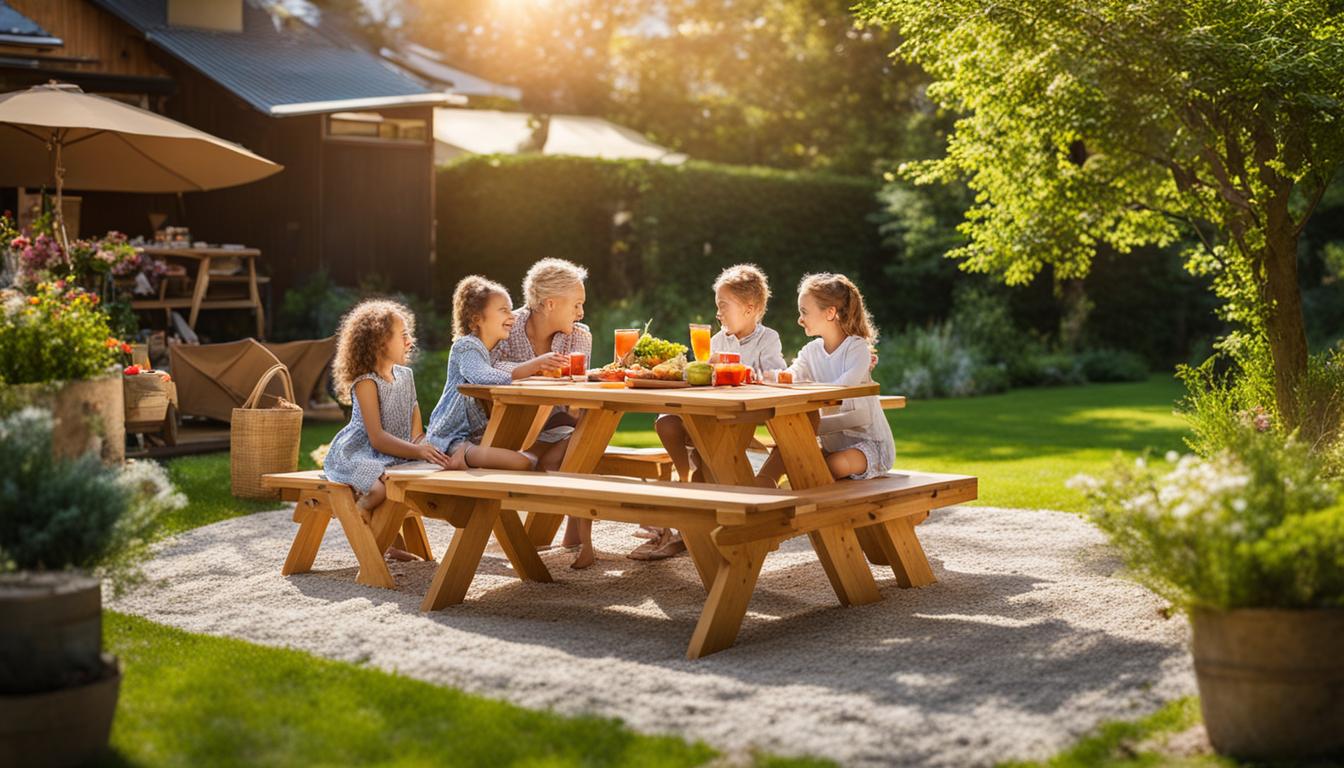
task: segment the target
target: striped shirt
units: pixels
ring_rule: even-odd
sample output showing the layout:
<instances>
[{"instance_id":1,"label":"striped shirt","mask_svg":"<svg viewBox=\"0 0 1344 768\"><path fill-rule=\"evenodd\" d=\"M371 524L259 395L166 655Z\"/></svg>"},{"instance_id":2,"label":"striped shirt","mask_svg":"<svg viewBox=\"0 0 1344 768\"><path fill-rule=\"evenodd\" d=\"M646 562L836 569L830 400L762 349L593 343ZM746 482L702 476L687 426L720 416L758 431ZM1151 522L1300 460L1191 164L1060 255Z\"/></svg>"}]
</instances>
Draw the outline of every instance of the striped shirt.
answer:
<instances>
[{"instance_id":1,"label":"striped shirt","mask_svg":"<svg viewBox=\"0 0 1344 768\"><path fill-rule=\"evenodd\" d=\"M535 351L527 334L526 325L532 310L525 306L514 311L515 323L508 337L496 345L490 354L491 363L497 368L511 373L516 366L543 354ZM589 363L591 368L592 335L587 326L576 322L571 333L558 332L552 336L550 352L567 355L581 351L590 357Z\"/></svg>"}]
</instances>

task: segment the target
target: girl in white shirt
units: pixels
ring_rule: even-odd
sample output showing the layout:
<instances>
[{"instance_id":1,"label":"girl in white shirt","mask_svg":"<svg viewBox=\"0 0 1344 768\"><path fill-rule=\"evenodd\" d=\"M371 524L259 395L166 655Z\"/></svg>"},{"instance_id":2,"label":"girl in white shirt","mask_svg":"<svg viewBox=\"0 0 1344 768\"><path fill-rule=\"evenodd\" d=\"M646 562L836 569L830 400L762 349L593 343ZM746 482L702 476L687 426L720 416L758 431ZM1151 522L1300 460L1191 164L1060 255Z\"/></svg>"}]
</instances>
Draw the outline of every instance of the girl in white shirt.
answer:
<instances>
[{"instance_id":1,"label":"girl in white shirt","mask_svg":"<svg viewBox=\"0 0 1344 768\"><path fill-rule=\"evenodd\" d=\"M845 275L824 273L805 276L800 284L798 300L799 322L808 337L817 337L803 348L789 370L796 380L851 386L871 382L869 374L876 331L858 288ZM828 466L834 478L866 479L886 473L893 467L895 452L893 436L876 396L848 399L831 412L822 415L815 423ZM773 452L760 473L764 485L774 485L783 473L783 459Z\"/></svg>"}]
</instances>

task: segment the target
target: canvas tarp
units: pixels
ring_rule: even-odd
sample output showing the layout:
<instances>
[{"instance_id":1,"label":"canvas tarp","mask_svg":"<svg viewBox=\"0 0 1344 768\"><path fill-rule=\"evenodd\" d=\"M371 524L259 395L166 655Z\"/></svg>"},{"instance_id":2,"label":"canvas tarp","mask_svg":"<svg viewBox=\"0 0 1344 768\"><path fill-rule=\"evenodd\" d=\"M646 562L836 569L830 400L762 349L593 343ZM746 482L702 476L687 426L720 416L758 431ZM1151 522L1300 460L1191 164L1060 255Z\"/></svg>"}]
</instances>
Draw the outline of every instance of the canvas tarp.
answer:
<instances>
[{"instance_id":1,"label":"canvas tarp","mask_svg":"<svg viewBox=\"0 0 1344 768\"><path fill-rule=\"evenodd\" d=\"M265 348L289 369L298 404L308 411L311 403L326 393L326 384L336 347L336 336L323 339L298 341L282 343L264 343Z\"/></svg>"},{"instance_id":2,"label":"canvas tarp","mask_svg":"<svg viewBox=\"0 0 1344 768\"><path fill-rule=\"evenodd\" d=\"M240 341L206 345L169 344L171 373L177 384L180 412L184 415L199 416L230 422L233 410L244 403L263 374L280 361L260 343L251 338ZM277 376L271 380L258 407L272 408L283 393L281 378Z\"/></svg>"}]
</instances>

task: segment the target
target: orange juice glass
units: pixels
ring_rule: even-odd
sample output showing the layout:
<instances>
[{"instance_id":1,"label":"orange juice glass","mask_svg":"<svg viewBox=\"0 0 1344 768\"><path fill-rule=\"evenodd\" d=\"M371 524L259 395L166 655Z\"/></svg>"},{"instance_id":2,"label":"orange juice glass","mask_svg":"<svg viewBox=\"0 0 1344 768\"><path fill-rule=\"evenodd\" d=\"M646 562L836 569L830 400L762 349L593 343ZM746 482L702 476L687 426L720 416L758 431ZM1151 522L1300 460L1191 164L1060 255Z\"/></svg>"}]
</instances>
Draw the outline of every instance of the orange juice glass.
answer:
<instances>
[{"instance_id":1,"label":"orange juice glass","mask_svg":"<svg viewBox=\"0 0 1344 768\"><path fill-rule=\"evenodd\" d=\"M570 354L569 371L574 381L586 381L587 377L587 354L582 352L578 352Z\"/></svg>"},{"instance_id":2,"label":"orange juice glass","mask_svg":"<svg viewBox=\"0 0 1344 768\"><path fill-rule=\"evenodd\" d=\"M623 358L631 352L637 344L640 333L640 329L617 329L615 333L614 341L615 355L618 360Z\"/></svg>"},{"instance_id":3,"label":"orange juice glass","mask_svg":"<svg viewBox=\"0 0 1344 768\"><path fill-rule=\"evenodd\" d=\"M690 324L690 340L695 359L699 362L707 362L710 356L711 336L711 326L704 324Z\"/></svg>"}]
</instances>

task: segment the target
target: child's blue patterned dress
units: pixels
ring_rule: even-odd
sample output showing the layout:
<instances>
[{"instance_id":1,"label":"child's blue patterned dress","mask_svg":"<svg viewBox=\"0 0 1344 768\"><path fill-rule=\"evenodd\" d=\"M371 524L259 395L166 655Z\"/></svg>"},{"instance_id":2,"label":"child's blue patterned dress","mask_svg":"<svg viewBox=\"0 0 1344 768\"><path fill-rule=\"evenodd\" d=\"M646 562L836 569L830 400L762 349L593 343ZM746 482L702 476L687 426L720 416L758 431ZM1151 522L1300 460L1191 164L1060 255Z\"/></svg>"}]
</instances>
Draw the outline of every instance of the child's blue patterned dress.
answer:
<instances>
[{"instance_id":1,"label":"child's blue patterned dress","mask_svg":"<svg viewBox=\"0 0 1344 768\"><path fill-rule=\"evenodd\" d=\"M462 384L502 385L512 383L512 375L492 365L489 351L479 337L470 334L457 339L452 346L447 366L447 375L443 393L430 418L427 435L431 444L451 456L464 440L479 444L488 422L488 417L480 403L476 399L459 393L458 386Z\"/></svg>"},{"instance_id":2,"label":"child's blue patterned dress","mask_svg":"<svg viewBox=\"0 0 1344 768\"><path fill-rule=\"evenodd\" d=\"M361 411L359 401L354 395L355 384L366 379L374 381L377 387L381 428L389 434L407 441L412 440L412 420L417 401L413 373L409 367L393 365L393 381L387 382L375 373L364 374L352 382L350 392L353 408L351 420L333 439L322 468L329 479L350 485L361 493L367 493L380 478L388 467L413 461L380 453L372 446Z\"/></svg>"}]
</instances>

